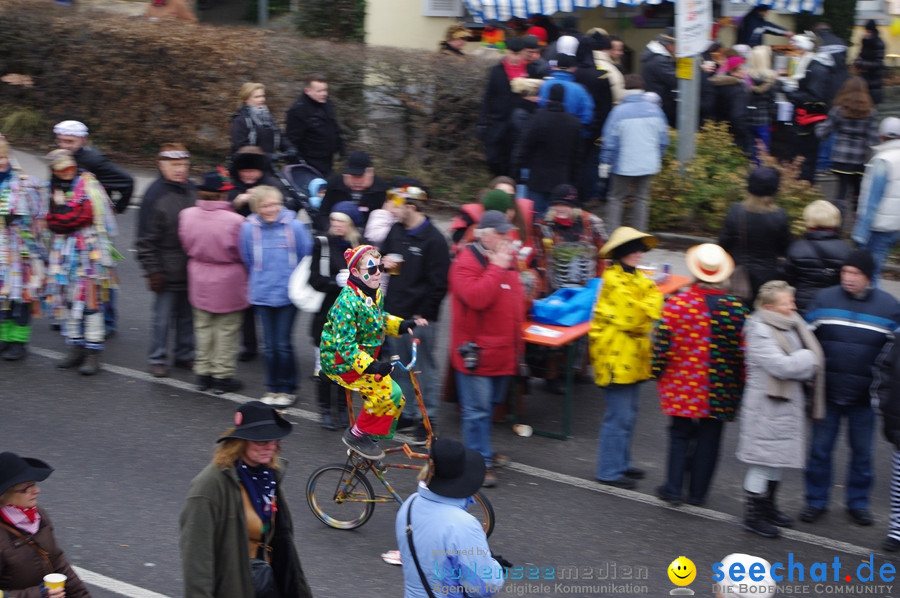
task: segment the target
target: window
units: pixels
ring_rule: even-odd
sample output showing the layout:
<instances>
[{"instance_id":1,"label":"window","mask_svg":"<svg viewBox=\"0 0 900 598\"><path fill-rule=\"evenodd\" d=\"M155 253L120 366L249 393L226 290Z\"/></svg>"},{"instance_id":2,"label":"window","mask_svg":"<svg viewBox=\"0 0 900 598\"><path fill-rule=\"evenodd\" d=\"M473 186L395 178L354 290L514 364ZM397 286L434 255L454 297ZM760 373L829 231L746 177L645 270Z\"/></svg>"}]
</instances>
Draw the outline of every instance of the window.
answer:
<instances>
[{"instance_id":1,"label":"window","mask_svg":"<svg viewBox=\"0 0 900 598\"><path fill-rule=\"evenodd\" d=\"M464 13L462 0L422 0L422 8L424 16L437 17L462 17Z\"/></svg>"}]
</instances>

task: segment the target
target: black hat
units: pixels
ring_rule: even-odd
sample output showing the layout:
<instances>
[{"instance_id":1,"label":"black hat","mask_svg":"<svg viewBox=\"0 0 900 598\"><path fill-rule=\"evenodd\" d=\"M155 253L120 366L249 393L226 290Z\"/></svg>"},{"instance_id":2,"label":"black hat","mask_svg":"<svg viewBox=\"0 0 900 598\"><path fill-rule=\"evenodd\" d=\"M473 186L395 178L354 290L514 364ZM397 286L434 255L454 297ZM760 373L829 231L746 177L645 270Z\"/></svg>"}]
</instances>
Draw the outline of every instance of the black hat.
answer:
<instances>
[{"instance_id":1,"label":"black hat","mask_svg":"<svg viewBox=\"0 0 900 598\"><path fill-rule=\"evenodd\" d=\"M780 183L780 173L775 169L771 167L758 167L751 172L748 178L747 190L751 194L760 197L767 197L774 196L778 191Z\"/></svg>"},{"instance_id":2,"label":"black hat","mask_svg":"<svg viewBox=\"0 0 900 598\"><path fill-rule=\"evenodd\" d=\"M657 41L664 43L676 43L675 31L674 27L666 27L664 31L657 36Z\"/></svg>"},{"instance_id":3,"label":"black hat","mask_svg":"<svg viewBox=\"0 0 900 598\"><path fill-rule=\"evenodd\" d=\"M223 166L219 166L217 170L205 173L201 184L197 186L197 190L211 192L223 192L233 190L234 186L231 182L228 174Z\"/></svg>"},{"instance_id":4,"label":"black hat","mask_svg":"<svg viewBox=\"0 0 900 598\"><path fill-rule=\"evenodd\" d=\"M575 56L570 55L561 53L557 55L557 59L556 63L558 69L565 69L573 67L576 65L576 61Z\"/></svg>"},{"instance_id":5,"label":"black hat","mask_svg":"<svg viewBox=\"0 0 900 598\"><path fill-rule=\"evenodd\" d=\"M532 34L528 34L522 37L525 49L539 49L539 41L538 37Z\"/></svg>"},{"instance_id":6,"label":"black hat","mask_svg":"<svg viewBox=\"0 0 900 598\"><path fill-rule=\"evenodd\" d=\"M516 37L511 37L506 40L507 49L513 52L518 52L522 51L525 47L525 42L522 38Z\"/></svg>"},{"instance_id":7,"label":"black hat","mask_svg":"<svg viewBox=\"0 0 900 598\"><path fill-rule=\"evenodd\" d=\"M563 102L565 98L565 89L563 85L559 83L554 83L550 88L548 96L548 101Z\"/></svg>"},{"instance_id":8,"label":"black hat","mask_svg":"<svg viewBox=\"0 0 900 598\"><path fill-rule=\"evenodd\" d=\"M556 186L552 191L550 197L550 205L561 204L572 206L576 206L578 198L578 194L577 189L572 185L567 183L563 183Z\"/></svg>"},{"instance_id":9,"label":"black hat","mask_svg":"<svg viewBox=\"0 0 900 598\"><path fill-rule=\"evenodd\" d=\"M235 173L240 170L253 169L265 171L268 165L268 159L264 153L260 150L259 152L243 152L235 154L232 161L232 169Z\"/></svg>"},{"instance_id":10,"label":"black hat","mask_svg":"<svg viewBox=\"0 0 900 598\"><path fill-rule=\"evenodd\" d=\"M285 437L292 432L292 424L282 417L275 408L260 401L250 401L239 406L234 416L235 427L224 434L216 442L231 438L248 440L261 442L280 439Z\"/></svg>"},{"instance_id":11,"label":"black hat","mask_svg":"<svg viewBox=\"0 0 900 598\"><path fill-rule=\"evenodd\" d=\"M433 475L427 487L433 492L439 495L451 498L466 498L472 496L481 486L484 480L486 468L483 458L480 453L474 450L465 448L459 441L447 438L439 438L434 441L431 450L431 458L433 462Z\"/></svg>"},{"instance_id":12,"label":"black hat","mask_svg":"<svg viewBox=\"0 0 900 598\"><path fill-rule=\"evenodd\" d=\"M371 167L371 160L368 154L363 151L354 151L349 155L344 173L354 176L362 176L368 168Z\"/></svg>"},{"instance_id":13,"label":"black hat","mask_svg":"<svg viewBox=\"0 0 900 598\"><path fill-rule=\"evenodd\" d=\"M851 266L857 268L871 281L875 270L875 262L869 250L864 248L860 248L852 252L844 262L842 266Z\"/></svg>"},{"instance_id":14,"label":"black hat","mask_svg":"<svg viewBox=\"0 0 900 598\"><path fill-rule=\"evenodd\" d=\"M47 463L35 458L20 457L12 452L1 452L0 457L0 496L16 485L26 482L39 482L47 479L53 470Z\"/></svg>"}]
</instances>

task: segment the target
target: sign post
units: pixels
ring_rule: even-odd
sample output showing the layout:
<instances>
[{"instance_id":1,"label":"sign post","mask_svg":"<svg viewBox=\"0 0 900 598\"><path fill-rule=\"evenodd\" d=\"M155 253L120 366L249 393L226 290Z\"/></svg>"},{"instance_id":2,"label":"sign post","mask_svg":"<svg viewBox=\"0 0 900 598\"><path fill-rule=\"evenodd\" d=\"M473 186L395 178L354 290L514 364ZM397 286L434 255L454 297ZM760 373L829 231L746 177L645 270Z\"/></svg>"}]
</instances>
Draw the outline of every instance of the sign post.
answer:
<instances>
[{"instance_id":1,"label":"sign post","mask_svg":"<svg viewBox=\"0 0 900 598\"><path fill-rule=\"evenodd\" d=\"M700 78L698 57L708 46L712 20L712 0L679 0L675 5L676 63L676 76L678 80L678 93L679 103L677 115L678 136L677 159L683 165L695 156L695 133L698 129L700 100Z\"/></svg>"}]
</instances>

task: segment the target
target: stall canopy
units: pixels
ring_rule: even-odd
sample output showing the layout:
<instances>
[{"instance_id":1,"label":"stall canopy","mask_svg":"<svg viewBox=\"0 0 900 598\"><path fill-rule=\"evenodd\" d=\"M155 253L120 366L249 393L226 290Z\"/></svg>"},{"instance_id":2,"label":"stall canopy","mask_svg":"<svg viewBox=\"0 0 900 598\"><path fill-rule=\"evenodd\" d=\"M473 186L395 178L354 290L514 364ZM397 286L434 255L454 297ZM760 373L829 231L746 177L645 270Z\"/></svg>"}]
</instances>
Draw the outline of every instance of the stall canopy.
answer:
<instances>
[{"instance_id":1,"label":"stall canopy","mask_svg":"<svg viewBox=\"0 0 900 598\"><path fill-rule=\"evenodd\" d=\"M675 0L477 0L464 0L469 12L476 22L505 21L513 17L525 18L534 14L552 15L556 13L571 13L577 9L614 8L625 6L636 6L644 4L656 5ZM748 2L738 1L734 4L771 6L775 11L795 13L820 11L823 0L755 0Z\"/></svg>"}]
</instances>

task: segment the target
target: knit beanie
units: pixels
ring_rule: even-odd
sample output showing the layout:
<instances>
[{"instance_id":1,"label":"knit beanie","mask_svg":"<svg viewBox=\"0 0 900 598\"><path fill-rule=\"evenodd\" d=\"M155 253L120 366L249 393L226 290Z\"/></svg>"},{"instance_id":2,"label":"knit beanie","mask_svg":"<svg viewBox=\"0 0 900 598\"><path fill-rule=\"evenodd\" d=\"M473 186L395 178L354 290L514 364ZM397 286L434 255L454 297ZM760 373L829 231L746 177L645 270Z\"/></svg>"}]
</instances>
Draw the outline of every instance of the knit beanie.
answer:
<instances>
[{"instance_id":1,"label":"knit beanie","mask_svg":"<svg viewBox=\"0 0 900 598\"><path fill-rule=\"evenodd\" d=\"M356 227L360 227L364 224L363 215L358 208L357 204L351 201L342 201L334 205L331 209L331 213L341 213L347 215Z\"/></svg>"},{"instance_id":2,"label":"knit beanie","mask_svg":"<svg viewBox=\"0 0 900 598\"><path fill-rule=\"evenodd\" d=\"M747 189L750 194L760 197L767 197L774 196L778 191L780 183L780 173L775 169L771 167L760 167L753 170L748 177L748 184Z\"/></svg>"},{"instance_id":3,"label":"knit beanie","mask_svg":"<svg viewBox=\"0 0 900 598\"><path fill-rule=\"evenodd\" d=\"M852 252L846 260L843 265L848 266L857 267L871 282L875 269L875 263L873 258L868 249L861 248Z\"/></svg>"},{"instance_id":4,"label":"knit beanie","mask_svg":"<svg viewBox=\"0 0 900 598\"><path fill-rule=\"evenodd\" d=\"M344 257L347 263L347 267L351 270L357 267L359 259L367 252L377 252L377 249L371 245L363 244L365 245L360 245L354 248L348 248L344 253Z\"/></svg>"},{"instance_id":5,"label":"knit beanie","mask_svg":"<svg viewBox=\"0 0 900 598\"><path fill-rule=\"evenodd\" d=\"M504 191L497 189L488 192L481 201L485 211L495 210L496 211L504 212L513 207L513 199L511 195Z\"/></svg>"}]
</instances>

